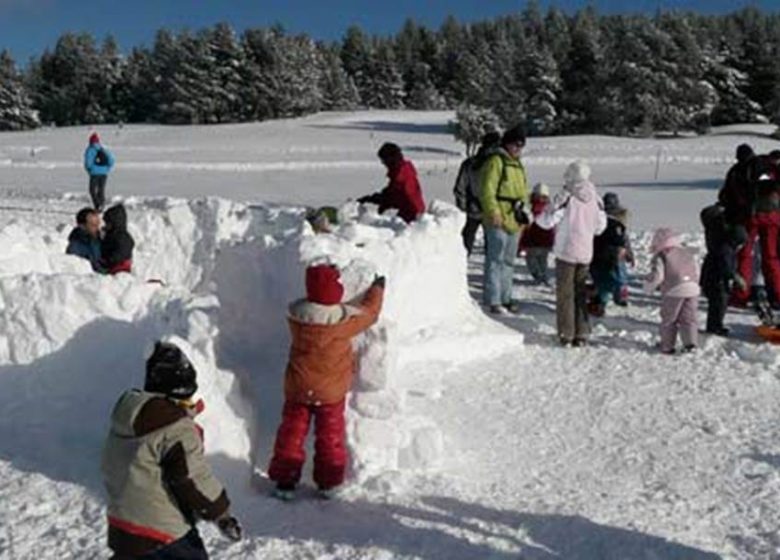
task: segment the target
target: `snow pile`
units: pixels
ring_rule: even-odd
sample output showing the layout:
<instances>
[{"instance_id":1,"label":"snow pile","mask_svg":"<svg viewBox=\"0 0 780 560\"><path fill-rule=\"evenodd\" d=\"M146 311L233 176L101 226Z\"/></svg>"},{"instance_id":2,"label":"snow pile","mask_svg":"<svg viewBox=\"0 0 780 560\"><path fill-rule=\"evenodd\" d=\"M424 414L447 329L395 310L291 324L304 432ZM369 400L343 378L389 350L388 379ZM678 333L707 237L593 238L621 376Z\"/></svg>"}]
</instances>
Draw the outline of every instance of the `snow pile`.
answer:
<instances>
[{"instance_id":1,"label":"snow pile","mask_svg":"<svg viewBox=\"0 0 780 560\"><path fill-rule=\"evenodd\" d=\"M429 360L452 362L487 356L522 346L522 336L489 322L469 297L465 256L458 236L463 216L450 205L434 203L425 218L412 225L350 205L341 208L342 225L331 234L315 235L303 218L303 209L254 207L218 199L187 201L163 198L126 200L131 230L136 240L134 275L103 277L92 274L86 261L62 255L63 241L12 223L0 232L12 255L0 263L0 364L39 373L41 363L55 364L60 376L49 380L65 407L87 399L89 403L73 412L72 421L93 426L84 444L95 460L111 405L121 389L142 384L144 352L155 338L172 335L195 362L207 408L203 417L209 452L265 467L283 400L281 388L289 343L287 305L304 294L303 281L306 265L327 260L342 268L347 298L360 297L376 274L387 275L388 285L381 321L360 341L360 375L349 403L348 435L354 458L353 471L357 482L396 480L401 472L437 467L444 446L439 429L429 417L408 411L407 402L411 392L431 400L439 397L441 380L432 377L426 387L414 364ZM43 398L43 387L29 374L29 399Z\"/></svg>"},{"instance_id":2,"label":"snow pile","mask_svg":"<svg viewBox=\"0 0 780 560\"><path fill-rule=\"evenodd\" d=\"M468 292L465 254L460 243L461 214L449 205L435 203L419 222L409 226L397 219L359 211L357 205L347 205L340 210L341 225L332 234L316 235L304 224L298 233L282 238L249 241L220 251L214 281L221 306L225 354L240 362L229 364L251 381L262 424L260 461L266 460L281 406L281 384L289 343L286 319L288 303L302 296L305 265L326 261L340 266L347 299L360 297L378 274L387 276L386 300L379 323L366 334L361 345L359 376L351 398L348 430L356 481L363 482L378 475L396 476L396 472L436 467L443 447L439 430L429 418L409 414L405 403L409 391L416 388L418 380L407 374L411 364L424 360L461 361L504 351L522 344L522 337L487 320L471 300ZM430 387L429 396L437 397L437 387Z\"/></svg>"}]
</instances>

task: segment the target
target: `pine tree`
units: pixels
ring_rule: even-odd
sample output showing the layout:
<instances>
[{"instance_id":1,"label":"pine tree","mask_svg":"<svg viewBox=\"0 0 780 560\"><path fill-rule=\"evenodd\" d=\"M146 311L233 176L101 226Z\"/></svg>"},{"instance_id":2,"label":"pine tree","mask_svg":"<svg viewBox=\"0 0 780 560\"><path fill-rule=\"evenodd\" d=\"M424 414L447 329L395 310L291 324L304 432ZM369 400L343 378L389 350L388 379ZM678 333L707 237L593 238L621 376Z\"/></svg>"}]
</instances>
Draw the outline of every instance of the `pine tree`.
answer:
<instances>
[{"instance_id":1,"label":"pine tree","mask_svg":"<svg viewBox=\"0 0 780 560\"><path fill-rule=\"evenodd\" d=\"M407 107L418 110L436 110L446 108L446 101L433 84L431 77L431 68L426 64L421 62L416 65L411 77L411 86L406 103Z\"/></svg>"},{"instance_id":2,"label":"pine tree","mask_svg":"<svg viewBox=\"0 0 780 560\"><path fill-rule=\"evenodd\" d=\"M588 133L597 132L603 129L609 119L601 105L601 95L605 83L604 76L604 50L601 40L601 33L595 11L591 6L577 14L571 27L571 44L565 67L562 70L564 85L564 93L561 100L563 124L566 129L573 132Z\"/></svg>"},{"instance_id":3,"label":"pine tree","mask_svg":"<svg viewBox=\"0 0 780 560\"><path fill-rule=\"evenodd\" d=\"M456 140L463 142L466 146L466 153L469 157L474 154L483 136L487 133L499 130L500 120L498 116L489 109L483 108L468 104L462 104L456 111L456 120L450 124Z\"/></svg>"},{"instance_id":4,"label":"pine tree","mask_svg":"<svg viewBox=\"0 0 780 560\"><path fill-rule=\"evenodd\" d=\"M208 44L212 68L209 79L210 85L213 90L214 106L214 117L217 122L233 122L242 119L243 105L241 93L244 89L242 70L246 64L245 54L239 45L233 29L226 23L219 23L207 35Z\"/></svg>"},{"instance_id":5,"label":"pine tree","mask_svg":"<svg viewBox=\"0 0 780 560\"><path fill-rule=\"evenodd\" d=\"M387 109L402 109L404 105L405 92L403 79L398 69L393 51L390 45L383 42L377 48L372 60L370 74L364 79L365 89L360 92L364 104L370 108Z\"/></svg>"},{"instance_id":6,"label":"pine tree","mask_svg":"<svg viewBox=\"0 0 780 560\"><path fill-rule=\"evenodd\" d=\"M354 81L347 73L343 66L337 49L324 48L322 54L323 66L321 72L321 83L320 87L323 97L322 106L323 110L336 111L347 111L356 109L360 103L360 96Z\"/></svg>"},{"instance_id":7,"label":"pine tree","mask_svg":"<svg viewBox=\"0 0 780 560\"><path fill-rule=\"evenodd\" d=\"M523 74L523 86L527 96L526 105L526 129L529 134L538 135L552 134L556 129L558 117L557 105L561 88L561 77L556 63L550 51L544 46L529 45L522 60Z\"/></svg>"},{"instance_id":8,"label":"pine tree","mask_svg":"<svg viewBox=\"0 0 780 560\"><path fill-rule=\"evenodd\" d=\"M103 105L107 96L106 80L101 71L104 67L92 36L86 33L76 34L68 33L59 38L53 51L45 51L38 63L33 66L30 81L34 88L33 98L44 122L53 122L60 126L106 122L107 113Z\"/></svg>"},{"instance_id":9,"label":"pine tree","mask_svg":"<svg viewBox=\"0 0 780 560\"><path fill-rule=\"evenodd\" d=\"M347 31L341 49L341 57L344 68L349 75L353 80L358 90L361 100L361 105L369 105L367 98L369 94L373 62L372 59L372 49L366 36L360 28L356 26L352 26Z\"/></svg>"},{"instance_id":10,"label":"pine tree","mask_svg":"<svg viewBox=\"0 0 780 560\"><path fill-rule=\"evenodd\" d=\"M14 131L35 128L40 125L37 111L32 109L32 102L25 88L21 74L19 73L9 52L3 50L0 54L0 131Z\"/></svg>"}]
</instances>

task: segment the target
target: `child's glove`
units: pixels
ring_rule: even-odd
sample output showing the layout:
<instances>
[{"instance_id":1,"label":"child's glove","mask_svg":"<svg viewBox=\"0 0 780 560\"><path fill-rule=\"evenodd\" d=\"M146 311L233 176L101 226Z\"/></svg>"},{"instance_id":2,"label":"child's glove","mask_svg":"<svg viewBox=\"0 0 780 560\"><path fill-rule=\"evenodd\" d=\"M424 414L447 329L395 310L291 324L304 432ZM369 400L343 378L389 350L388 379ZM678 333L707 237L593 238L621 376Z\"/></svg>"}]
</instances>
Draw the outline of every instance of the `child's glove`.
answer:
<instances>
[{"instance_id":1,"label":"child's glove","mask_svg":"<svg viewBox=\"0 0 780 560\"><path fill-rule=\"evenodd\" d=\"M746 282L744 278L739 274L735 274L733 278L733 284L741 291L745 291L748 287Z\"/></svg>"},{"instance_id":2,"label":"child's glove","mask_svg":"<svg viewBox=\"0 0 780 560\"><path fill-rule=\"evenodd\" d=\"M217 525L223 536L230 540L235 542L241 540L242 536L242 528L238 520L227 513L217 520Z\"/></svg>"},{"instance_id":3,"label":"child's glove","mask_svg":"<svg viewBox=\"0 0 780 560\"><path fill-rule=\"evenodd\" d=\"M386 278L383 276L376 275L374 280L372 284L372 286L378 287L384 289L386 285Z\"/></svg>"}]
</instances>

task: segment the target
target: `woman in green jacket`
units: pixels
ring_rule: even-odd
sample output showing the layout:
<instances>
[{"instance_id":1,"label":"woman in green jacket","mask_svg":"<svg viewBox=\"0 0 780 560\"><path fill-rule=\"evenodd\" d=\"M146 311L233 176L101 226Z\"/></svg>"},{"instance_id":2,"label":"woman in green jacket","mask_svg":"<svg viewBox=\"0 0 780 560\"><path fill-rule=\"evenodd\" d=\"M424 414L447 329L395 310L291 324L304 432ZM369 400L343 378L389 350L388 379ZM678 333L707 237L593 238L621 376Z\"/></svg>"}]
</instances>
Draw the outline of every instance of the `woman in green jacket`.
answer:
<instances>
[{"instance_id":1,"label":"woman in green jacket","mask_svg":"<svg viewBox=\"0 0 780 560\"><path fill-rule=\"evenodd\" d=\"M485 231L486 254L484 273L484 302L492 314L503 314L517 311L517 305L512 299L512 285L515 261L520 233L523 226L518 220L518 209L528 205L529 195L525 170L520 160L520 155L525 143L525 134L522 128L516 127L505 132L502 138L500 149L488 159L482 168L480 181L481 187L480 199L483 215L483 223Z\"/></svg>"}]
</instances>

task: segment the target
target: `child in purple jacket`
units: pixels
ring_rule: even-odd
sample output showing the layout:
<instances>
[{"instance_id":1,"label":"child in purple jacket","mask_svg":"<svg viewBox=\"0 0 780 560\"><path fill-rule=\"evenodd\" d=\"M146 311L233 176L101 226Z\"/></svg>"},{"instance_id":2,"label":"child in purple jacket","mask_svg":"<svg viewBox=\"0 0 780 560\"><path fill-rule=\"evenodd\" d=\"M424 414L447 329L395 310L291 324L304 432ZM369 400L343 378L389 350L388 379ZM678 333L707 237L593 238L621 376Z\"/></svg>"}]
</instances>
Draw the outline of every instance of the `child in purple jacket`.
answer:
<instances>
[{"instance_id":1,"label":"child in purple jacket","mask_svg":"<svg viewBox=\"0 0 780 560\"><path fill-rule=\"evenodd\" d=\"M661 351L666 354L674 354L676 350L676 342L678 331L683 343L684 351L689 352L695 350L698 344L698 298L700 294L698 267L693 252L681 246L680 236L668 228L660 228L655 233L650 249L653 256L651 263L651 272L645 283L645 291L650 294L660 287L662 295L661 306Z\"/></svg>"}]
</instances>

